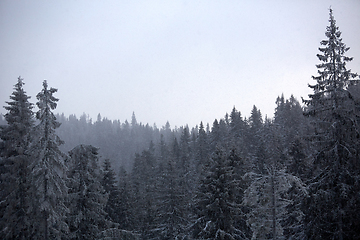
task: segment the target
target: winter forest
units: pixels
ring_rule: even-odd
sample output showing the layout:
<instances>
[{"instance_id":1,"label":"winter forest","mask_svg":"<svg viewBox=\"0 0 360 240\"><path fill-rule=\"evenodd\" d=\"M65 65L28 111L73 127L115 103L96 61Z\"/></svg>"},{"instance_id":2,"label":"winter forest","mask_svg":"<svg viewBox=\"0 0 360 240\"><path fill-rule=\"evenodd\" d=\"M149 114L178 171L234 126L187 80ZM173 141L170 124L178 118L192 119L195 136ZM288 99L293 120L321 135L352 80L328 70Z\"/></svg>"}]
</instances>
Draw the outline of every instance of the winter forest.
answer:
<instances>
[{"instance_id":1,"label":"winter forest","mask_svg":"<svg viewBox=\"0 0 360 240\"><path fill-rule=\"evenodd\" d=\"M190 129L187 125L172 130L169 122L160 128L139 123L134 113L129 121L110 120L99 115L95 122L84 113L79 119L74 115L55 114L54 110L60 102L56 97L57 89L50 87L45 79L34 104L26 93L23 79L19 77L10 96L4 107L6 112L0 119L0 239L215 239L220 240L265 239L360 239L360 94L359 75L346 68L346 64L354 59L346 55L349 48L342 42L341 33L330 9L329 24L326 28L324 40L320 42L317 55L319 62L316 66L318 73L309 85L313 93L299 101L293 96L286 100L283 95L277 97L274 118L263 117L260 110L255 105L247 119L235 107L221 119L215 119L212 124L202 124Z\"/></svg>"}]
</instances>

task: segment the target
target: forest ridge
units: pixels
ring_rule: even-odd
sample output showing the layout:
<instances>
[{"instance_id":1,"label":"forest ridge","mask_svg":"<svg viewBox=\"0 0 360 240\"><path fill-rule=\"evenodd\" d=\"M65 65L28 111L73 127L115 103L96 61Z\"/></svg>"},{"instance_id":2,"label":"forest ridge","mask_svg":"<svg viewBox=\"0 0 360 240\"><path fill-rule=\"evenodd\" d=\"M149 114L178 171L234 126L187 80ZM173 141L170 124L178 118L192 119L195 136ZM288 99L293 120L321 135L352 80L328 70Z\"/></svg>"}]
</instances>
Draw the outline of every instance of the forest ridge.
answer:
<instances>
[{"instance_id":1,"label":"forest ridge","mask_svg":"<svg viewBox=\"0 0 360 240\"><path fill-rule=\"evenodd\" d=\"M169 122L161 128L138 123L134 113L130 122L111 121L99 115L96 122L89 121L84 113L78 120L74 115L67 117L53 114L59 100L55 96L57 89L49 87L46 79L37 97L36 112L24 89L24 81L20 76L5 107L6 113L0 123L0 239L200 239L360 239L360 94L359 75L346 68L346 64L354 59L345 55L349 49L342 41L341 34L330 8L328 25L317 56L319 60L317 77L313 75L312 94L300 104L292 95L288 100L281 96L277 97L274 118L263 118L261 112L255 105L247 119L234 107L225 117L205 126L201 123L192 129L187 126L171 129Z\"/></svg>"}]
</instances>

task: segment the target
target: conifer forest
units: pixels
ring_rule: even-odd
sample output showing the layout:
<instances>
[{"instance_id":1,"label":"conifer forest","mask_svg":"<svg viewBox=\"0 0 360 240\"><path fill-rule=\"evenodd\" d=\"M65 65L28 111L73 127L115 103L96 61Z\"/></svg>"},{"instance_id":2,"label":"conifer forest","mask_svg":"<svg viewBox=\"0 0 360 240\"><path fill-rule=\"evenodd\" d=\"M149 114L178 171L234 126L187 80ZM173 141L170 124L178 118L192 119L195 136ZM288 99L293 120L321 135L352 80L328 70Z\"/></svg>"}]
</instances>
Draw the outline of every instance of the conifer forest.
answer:
<instances>
[{"instance_id":1,"label":"conifer forest","mask_svg":"<svg viewBox=\"0 0 360 240\"><path fill-rule=\"evenodd\" d=\"M5 113L0 119L0 239L156 239L160 240L201 239L231 240L250 239L360 239L360 77L345 65L353 59L346 54L350 48L342 42L341 33L330 8L328 25L318 51L314 50L319 62L315 67L317 75L312 77L309 87L312 93L300 100L292 96L286 100L282 94L277 99L273 118L264 117L255 104L247 117L234 107L220 119L216 119L210 124L203 123L191 128L187 125L172 129L169 123L159 128L138 122L134 112L130 121L109 120L99 114L95 122L84 113L79 119L74 115L55 114L54 110L61 102L56 96L57 89L49 86L45 79L35 100L26 94L25 80L20 77L15 82L14 89L4 107Z\"/></svg>"}]
</instances>

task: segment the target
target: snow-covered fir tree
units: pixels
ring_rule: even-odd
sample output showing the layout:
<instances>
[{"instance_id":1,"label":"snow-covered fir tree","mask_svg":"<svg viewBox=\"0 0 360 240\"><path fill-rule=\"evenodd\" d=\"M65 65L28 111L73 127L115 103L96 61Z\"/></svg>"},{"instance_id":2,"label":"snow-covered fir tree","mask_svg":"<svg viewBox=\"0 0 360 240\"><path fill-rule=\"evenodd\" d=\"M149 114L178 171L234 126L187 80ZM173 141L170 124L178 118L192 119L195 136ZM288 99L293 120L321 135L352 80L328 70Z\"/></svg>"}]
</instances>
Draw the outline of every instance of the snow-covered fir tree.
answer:
<instances>
[{"instance_id":1,"label":"snow-covered fir tree","mask_svg":"<svg viewBox=\"0 0 360 240\"><path fill-rule=\"evenodd\" d=\"M18 80L14 87L14 91L10 97L12 101L6 102L9 105L4 107L8 112L4 115L7 125L1 127L1 132L0 136L3 141L5 151L3 153L5 157L14 156L20 155L25 153L29 144L30 133L32 129L34 124L33 110L33 104L29 102L30 97L26 93L23 87L25 84L22 78L18 76Z\"/></svg>"},{"instance_id":2,"label":"snow-covered fir tree","mask_svg":"<svg viewBox=\"0 0 360 240\"><path fill-rule=\"evenodd\" d=\"M252 231L252 239L286 239L284 230L290 228L299 230L298 227L302 225L302 218L303 214L299 206L290 208L294 203L302 200L306 194L306 190L300 178L297 177L288 172L285 166L287 158L286 149L284 146L284 140L278 125L274 125L271 121L267 119L264 124L260 137L260 142L262 142L262 159L254 158L252 171L247 172L244 176L245 179L249 179L250 184L246 190L244 196L243 204L251 209L247 214L247 221ZM288 219L290 215L296 217L297 221L292 222ZM296 194L288 194L291 188ZM295 234L295 230L287 231Z\"/></svg>"},{"instance_id":3,"label":"snow-covered fir tree","mask_svg":"<svg viewBox=\"0 0 360 240\"><path fill-rule=\"evenodd\" d=\"M67 197L67 189L65 181L66 167L64 161L64 154L60 151L59 147L62 143L61 139L57 136L55 131L60 125L52 111L56 108L58 99L53 96L57 89L49 88L46 80L43 81L43 89L36 96L38 100L37 105L39 109L36 113L36 117L39 122L35 128L33 134L31 147L29 151L32 157L31 168L31 179L33 199L32 207L33 215L33 237L36 239L59 239L67 232L68 227L65 221L65 216L68 210L65 205L65 200Z\"/></svg>"},{"instance_id":4,"label":"snow-covered fir tree","mask_svg":"<svg viewBox=\"0 0 360 240\"><path fill-rule=\"evenodd\" d=\"M154 154L154 145L151 141L149 148L145 150L140 154L136 154L132 171L131 176L132 194L133 202L132 202L134 218L134 224L133 228L140 233L142 239L148 239L152 238L154 234L153 230L154 226L154 221L156 217L156 205L155 196L156 192L155 188L156 182L156 174L155 170L156 164L156 160Z\"/></svg>"},{"instance_id":5,"label":"snow-covered fir tree","mask_svg":"<svg viewBox=\"0 0 360 240\"><path fill-rule=\"evenodd\" d=\"M195 152L195 169L198 176L202 173L203 169L203 167L207 161L208 157L209 151L208 137L205 131L203 123L201 121L199 128L195 146L196 146L194 150Z\"/></svg>"},{"instance_id":6,"label":"snow-covered fir tree","mask_svg":"<svg viewBox=\"0 0 360 240\"><path fill-rule=\"evenodd\" d=\"M234 106L230 115L230 124L229 122L230 131L231 143L230 143L233 148L236 148L237 152L247 153L246 144L245 138L246 130L246 124L242 117L240 112L236 110Z\"/></svg>"},{"instance_id":7,"label":"snow-covered fir tree","mask_svg":"<svg viewBox=\"0 0 360 240\"><path fill-rule=\"evenodd\" d=\"M208 160L207 170L204 177L201 181L199 189L196 198L196 203L197 219L194 225L194 237L197 239L216 239L220 240L231 239L246 239L246 233L242 227L234 224L237 217L241 216L241 199L237 198L238 194L235 192L241 190L235 178L234 166L231 160L224 150L218 149L209 161Z\"/></svg>"},{"instance_id":8,"label":"snow-covered fir tree","mask_svg":"<svg viewBox=\"0 0 360 240\"><path fill-rule=\"evenodd\" d=\"M310 131L308 120L304 115L299 102L291 95L290 99L285 100L283 95L277 98L273 123L271 124L272 132L277 136L276 141L272 140L268 141L271 149L278 149L279 153L279 160L282 159L282 166L283 170L286 170L286 174L295 176L303 181L307 180L307 177L309 173L310 163L308 156L310 151L308 141L304 138ZM282 222L285 237L290 237L293 239L303 239L304 237L303 213L301 204L306 196L306 191L295 184L297 181L290 181L291 186L286 193L286 198L290 200L286 208L287 213ZM271 142L276 144L271 144Z\"/></svg>"},{"instance_id":9,"label":"snow-covered fir tree","mask_svg":"<svg viewBox=\"0 0 360 240\"><path fill-rule=\"evenodd\" d=\"M119 228L121 229L130 230L133 225L133 218L131 204L131 192L129 180L129 177L124 167L122 166L119 171L118 177L119 177L118 185L119 193L119 202L120 204L117 209L118 211L117 215L119 216L119 220L117 223L119 224Z\"/></svg>"},{"instance_id":10,"label":"snow-covered fir tree","mask_svg":"<svg viewBox=\"0 0 360 240\"><path fill-rule=\"evenodd\" d=\"M122 217L119 215L121 214L120 209L120 204L121 206L120 199L120 192L118 188L116 179L116 175L113 169L112 168L111 163L109 159L105 159L103 164L102 175L102 179L101 183L104 189L106 194L108 194L108 199L106 205L104 209L107 213L110 220L116 223L119 223Z\"/></svg>"},{"instance_id":11,"label":"snow-covered fir tree","mask_svg":"<svg viewBox=\"0 0 360 240\"><path fill-rule=\"evenodd\" d=\"M80 145L69 151L69 158L67 162L69 169L67 173L68 179L68 185L69 191L67 204L70 211L67 216L67 222L69 226L70 232L67 239L97 239L101 233L106 229L109 222L106 219L107 214L104 210L106 206L108 195L101 184L101 175L98 160L98 149L90 145Z\"/></svg>"},{"instance_id":12,"label":"snow-covered fir tree","mask_svg":"<svg viewBox=\"0 0 360 240\"><path fill-rule=\"evenodd\" d=\"M176 166L173 156L169 154L161 158L161 162L158 167L157 179L156 212L156 225L154 230L159 239L183 239L188 233L186 230L189 223L187 215L189 211L184 192L181 183L179 174L180 174L179 170ZM166 150L165 152L170 152Z\"/></svg>"},{"instance_id":13,"label":"snow-covered fir tree","mask_svg":"<svg viewBox=\"0 0 360 240\"><path fill-rule=\"evenodd\" d=\"M305 203L307 211L306 215L307 233L309 238L316 239L354 239L360 236L360 201L359 194L360 190L359 139L359 108L356 104L355 98L348 89L351 85L358 84L355 80L358 76L345 66L353 59L345 55L349 48L342 41L341 34L334 18L332 9L330 9L329 25L326 29L326 39L321 42L320 52L317 56L321 63L317 65L319 75L312 78L317 82L309 86L314 92L309 95L309 99L304 101L307 106L306 113L310 118L315 130L311 140L315 147L314 158L313 176L309 185L310 197Z\"/></svg>"},{"instance_id":14,"label":"snow-covered fir tree","mask_svg":"<svg viewBox=\"0 0 360 240\"><path fill-rule=\"evenodd\" d=\"M180 140L179 145L179 160L174 162L177 170L177 174L178 178L177 180L181 191L182 191L183 199L182 203L185 206L190 206L195 189L196 184L195 179L196 179L195 174L195 165L193 157L193 150L191 147L191 139L188 126L185 126L181 132ZM182 213L187 221L191 213L190 208L183 208L183 213ZM176 149L173 150L176 151Z\"/></svg>"},{"instance_id":15,"label":"snow-covered fir tree","mask_svg":"<svg viewBox=\"0 0 360 240\"><path fill-rule=\"evenodd\" d=\"M304 187L300 179L290 174L286 173L284 169L280 169L275 166L266 166L266 173L261 174L252 172L246 174L245 177L249 177L251 179L251 183L247 190L245 191L243 204L251 208L247 216L247 221L252 231L252 239L285 239L284 233L285 223L288 214L287 207L294 201L288 197L287 193L294 184L301 191L305 191ZM302 213L298 212L297 216L301 217Z\"/></svg>"},{"instance_id":16,"label":"snow-covered fir tree","mask_svg":"<svg viewBox=\"0 0 360 240\"><path fill-rule=\"evenodd\" d=\"M28 149L30 136L34 123L32 107L33 109L33 104L28 101L30 97L26 93L23 88L24 82L20 76L14 87L14 91L10 97L11 101L5 103L9 105L4 107L7 111L5 118L7 125L1 127L0 136L3 142L4 151L2 153L3 158L0 163L1 167L1 198L0 202L1 214L1 221L0 225L1 229L0 237L3 239L28 239L29 235L30 219L29 214L30 194L29 190L30 184L29 166L30 160L28 153Z\"/></svg>"}]
</instances>

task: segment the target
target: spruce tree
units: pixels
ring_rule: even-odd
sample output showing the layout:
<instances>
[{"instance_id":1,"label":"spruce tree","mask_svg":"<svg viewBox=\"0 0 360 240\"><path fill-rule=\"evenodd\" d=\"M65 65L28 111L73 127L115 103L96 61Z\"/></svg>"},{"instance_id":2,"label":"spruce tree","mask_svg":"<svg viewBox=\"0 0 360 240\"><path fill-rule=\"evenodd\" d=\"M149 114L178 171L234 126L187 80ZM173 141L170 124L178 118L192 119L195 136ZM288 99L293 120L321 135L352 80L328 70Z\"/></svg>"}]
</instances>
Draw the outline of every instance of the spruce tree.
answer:
<instances>
[{"instance_id":1,"label":"spruce tree","mask_svg":"<svg viewBox=\"0 0 360 240\"><path fill-rule=\"evenodd\" d=\"M105 159L103 165L102 181L101 182L103 187L105 191L108 195L108 198L107 203L104 210L106 211L108 215L110 220L116 223L119 223L121 219L120 211L119 213L120 203L120 193L118 188L116 179L116 175L113 169L112 168L111 163L109 159Z\"/></svg>"},{"instance_id":2,"label":"spruce tree","mask_svg":"<svg viewBox=\"0 0 360 240\"><path fill-rule=\"evenodd\" d=\"M247 214L247 222L252 231L252 239L285 239L284 233L284 229L288 227L286 219L287 219L289 214L287 210L288 206L294 202L289 197L287 193L292 186L296 187L300 191L305 191L300 179L292 175L287 173L284 169L280 169L276 166L266 166L266 173L257 174L253 172L248 173L244 176L251 178L251 183L245 192L243 204L251 209ZM297 210L290 214L296 214L296 216L301 217L302 213L296 209ZM297 222L301 221L300 217Z\"/></svg>"},{"instance_id":3,"label":"spruce tree","mask_svg":"<svg viewBox=\"0 0 360 240\"><path fill-rule=\"evenodd\" d=\"M185 231L188 224L188 216L187 216L189 209L187 209L188 204L186 201L185 195L179 181L179 171L177 168L173 158L168 157L165 163L158 179L156 201L157 199L156 220L156 235L161 239L183 239L187 233Z\"/></svg>"},{"instance_id":4,"label":"spruce tree","mask_svg":"<svg viewBox=\"0 0 360 240\"><path fill-rule=\"evenodd\" d=\"M222 150L218 149L208 163L207 169L207 173L201 181L199 189L196 198L197 199L196 208L198 217L195 224L194 232L195 238L206 239L216 239L220 240L231 239L242 239L246 238L246 233L243 228L234 224L241 210L240 204L241 200L236 197L238 195L234 192L239 189L235 177L234 166L231 158Z\"/></svg>"},{"instance_id":5,"label":"spruce tree","mask_svg":"<svg viewBox=\"0 0 360 240\"><path fill-rule=\"evenodd\" d=\"M121 229L130 230L133 225L133 220L134 216L132 214L131 197L129 179L128 175L124 167L120 167L119 174L119 179L118 186L120 195L119 197L119 201L120 205L118 207L118 216L120 217L118 222L119 224L119 228Z\"/></svg>"},{"instance_id":6,"label":"spruce tree","mask_svg":"<svg viewBox=\"0 0 360 240\"><path fill-rule=\"evenodd\" d=\"M155 183L156 178L155 171L155 165L156 167L153 144L151 142L149 149L144 151L140 154L135 155L134 163L131 176L132 190L134 217L134 227L141 235L141 239L148 239L153 236L152 230L154 227L155 211L156 207L155 202Z\"/></svg>"},{"instance_id":7,"label":"spruce tree","mask_svg":"<svg viewBox=\"0 0 360 240\"><path fill-rule=\"evenodd\" d=\"M252 231L252 239L283 239L286 237L294 237L295 234L300 235L301 233L302 216L303 214L300 208L295 204L302 200L306 194L306 190L301 180L287 171L285 164L287 161L287 156L282 133L279 129L280 127L267 119L264 124L260 137L261 146L262 158L256 160L253 169L245 174L245 178L250 180L249 186L245 192L243 204L249 208L247 215L247 221ZM292 234L292 236L286 236L285 234ZM295 218L290 220L290 216Z\"/></svg>"},{"instance_id":8,"label":"spruce tree","mask_svg":"<svg viewBox=\"0 0 360 240\"><path fill-rule=\"evenodd\" d=\"M39 122L35 127L30 151L32 156L31 170L31 179L33 198L34 201L32 206L33 210L34 221L33 236L38 239L59 239L68 229L65 219L65 215L68 210L64 203L67 196L67 189L65 181L66 167L64 161L64 154L60 151L59 147L63 142L57 135L55 131L60 125L52 111L56 108L58 99L53 96L57 89L49 88L46 79L43 83L43 88L41 92L37 94L37 105L39 109L35 116Z\"/></svg>"},{"instance_id":9,"label":"spruce tree","mask_svg":"<svg viewBox=\"0 0 360 240\"><path fill-rule=\"evenodd\" d=\"M209 148L208 137L207 133L206 133L202 122L201 121L200 125L197 138L196 140L195 157L195 164L197 177L199 177L202 173L204 169L203 169L207 160L209 156Z\"/></svg>"},{"instance_id":10,"label":"spruce tree","mask_svg":"<svg viewBox=\"0 0 360 240\"><path fill-rule=\"evenodd\" d=\"M11 101L6 103L9 105L4 107L7 111L5 118L7 125L1 127L0 136L3 142L4 151L2 152L3 158L0 163L2 168L1 173L1 220L1 237L7 239L27 239L29 236L30 217L29 212L30 195L29 190L29 160L28 150L30 134L34 123L32 107L33 104L28 101L30 97L26 93L23 88L24 82L20 76L15 84L14 91L10 97Z\"/></svg>"},{"instance_id":11,"label":"spruce tree","mask_svg":"<svg viewBox=\"0 0 360 240\"><path fill-rule=\"evenodd\" d=\"M232 141L232 144L240 151L245 151L244 146L245 138L244 140L245 128L245 123L242 118L240 112L235 109L237 108L234 107L230 115L230 133Z\"/></svg>"},{"instance_id":12,"label":"spruce tree","mask_svg":"<svg viewBox=\"0 0 360 240\"><path fill-rule=\"evenodd\" d=\"M67 239L97 239L100 235L107 227L108 222L106 219L107 214L104 210L106 206L108 195L101 184L101 177L100 168L98 164L98 149L90 145L79 145L70 151L69 154L70 158L68 160L69 170L67 174L69 179L68 182L69 190L68 207L70 211L67 217L67 221L70 229L70 233Z\"/></svg>"},{"instance_id":13,"label":"spruce tree","mask_svg":"<svg viewBox=\"0 0 360 240\"><path fill-rule=\"evenodd\" d=\"M346 68L346 64L353 59L345 55L349 48L342 42L341 33L336 25L332 10L330 9L329 25L326 29L326 40L321 41L320 54L317 55L321 63L317 65L319 75L314 77L316 84L308 86L314 91L309 96L310 100L303 100L307 106L306 112L313 124L315 132L312 137L312 142L316 149L314 156L313 178L309 184L310 198L305 202L305 206L308 211L306 215L307 233L309 238L315 239L357 239L360 234L360 167L359 162L359 112L350 91L348 91L348 87L358 82L353 80L359 75Z\"/></svg>"},{"instance_id":14,"label":"spruce tree","mask_svg":"<svg viewBox=\"0 0 360 240\"><path fill-rule=\"evenodd\" d=\"M254 163L259 166L260 164L260 168L263 163L264 157L263 147L264 143L261 138L263 129L263 121L261 111L254 105L249 118L248 123L249 127L247 133L247 139L248 143L247 144L249 149L249 153L253 159Z\"/></svg>"},{"instance_id":15,"label":"spruce tree","mask_svg":"<svg viewBox=\"0 0 360 240\"><path fill-rule=\"evenodd\" d=\"M305 138L309 133L309 129L308 119L304 116L302 108L297 100L291 95L290 99L285 100L283 95L277 98L276 102L277 106L275 110L273 125L280 140L280 144L287 159L285 164L288 168L288 172L298 177L302 177L303 181L308 171L308 165L307 157L309 150L309 144Z\"/></svg>"},{"instance_id":16,"label":"spruce tree","mask_svg":"<svg viewBox=\"0 0 360 240\"><path fill-rule=\"evenodd\" d=\"M24 154L29 144L29 134L34 124L33 113L32 109L34 105L28 101L30 98L26 93L23 88L24 83L22 78L18 76L18 80L14 87L14 91L10 97L11 101L6 103L9 105L4 107L8 112L4 115L7 125L5 126L1 126L1 133L0 137L4 142L4 147L6 151L4 153L4 157L16 156Z\"/></svg>"},{"instance_id":17,"label":"spruce tree","mask_svg":"<svg viewBox=\"0 0 360 240\"><path fill-rule=\"evenodd\" d=\"M185 195L187 198L189 202L190 200L192 191L193 191L194 170L194 167L192 155L192 150L190 144L190 137L189 128L185 127L182 132L181 134L180 141L180 161L176 162L177 166L176 166L179 172L179 180Z\"/></svg>"},{"instance_id":18,"label":"spruce tree","mask_svg":"<svg viewBox=\"0 0 360 240\"><path fill-rule=\"evenodd\" d=\"M215 119L212 125L211 131L209 136L210 140L209 138L210 147L210 151L213 152L215 151L217 146L220 146L222 141L221 136L221 134L218 120L216 119Z\"/></svg>"}]
</instances>

